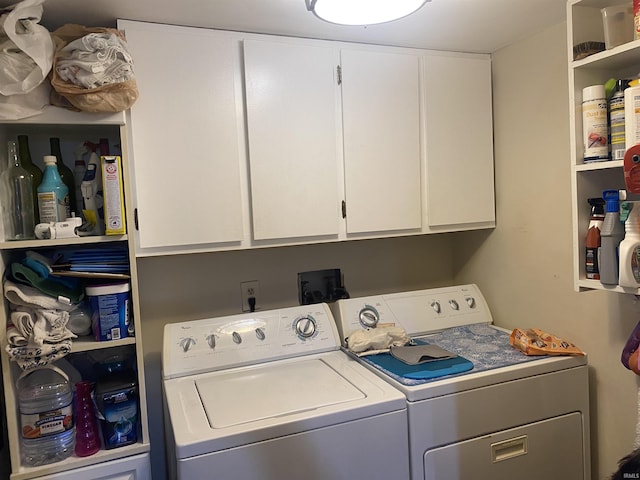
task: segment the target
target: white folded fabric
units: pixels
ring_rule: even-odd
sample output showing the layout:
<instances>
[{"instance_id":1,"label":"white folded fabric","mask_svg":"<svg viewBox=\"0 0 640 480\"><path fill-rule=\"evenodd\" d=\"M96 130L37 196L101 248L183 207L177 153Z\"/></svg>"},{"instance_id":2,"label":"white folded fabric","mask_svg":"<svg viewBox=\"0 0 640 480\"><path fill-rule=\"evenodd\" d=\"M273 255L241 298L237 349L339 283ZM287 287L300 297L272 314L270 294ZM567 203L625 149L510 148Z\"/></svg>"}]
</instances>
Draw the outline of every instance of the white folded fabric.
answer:
<instances>
[{"instance_id":1,"label":"white folded fabric","mask_svg":"<svg viewBox=\"0 0 640 480\"><path fill-rule=\"evenodd\" d=\"M31 286L14 283L9 280L4 280L4 296L12 305L53 310L57 310L70 311L76 308L76 305L59 300L49 295L43 293L39 290Z\"/></svg>"}]
</instances>

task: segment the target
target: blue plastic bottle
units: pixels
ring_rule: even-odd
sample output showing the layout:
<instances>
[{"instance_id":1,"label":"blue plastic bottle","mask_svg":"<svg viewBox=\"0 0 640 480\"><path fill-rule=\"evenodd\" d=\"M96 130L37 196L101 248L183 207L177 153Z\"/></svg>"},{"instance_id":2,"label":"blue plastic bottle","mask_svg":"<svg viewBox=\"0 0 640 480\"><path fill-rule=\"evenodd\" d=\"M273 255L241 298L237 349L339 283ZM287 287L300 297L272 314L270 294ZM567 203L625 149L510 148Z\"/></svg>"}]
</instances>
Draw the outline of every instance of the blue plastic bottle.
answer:
<instances>
[{"instance_id":1,"label":"blue plastic bottle","mask_svg":"<svg viewBox=\"0 0 640 480\"><path fill-rule=\"evenodd\" d=\"M38 199L38 206L41 223L58 222L64 221L70 217L70 203L68 187L63 183L57 168L57 160L55 156L49 155L44 157L45 168L42 183L37 187Z\"/></svg>"},{"instance_id":2,"label":"blue plastic bottle","mask_svg":"<svg viewBox=\"0 0 640 480\"><path fill-rule=\"evenodd\" d=\"M604 190L603 197L606 203L606 210L601 232L600 263L600 282L604 285L608 285L613 286L618 285L619 275L619 245L624 237L624 226L620 220L620 198L618 190Z\"/></svg>"}]
</instances>

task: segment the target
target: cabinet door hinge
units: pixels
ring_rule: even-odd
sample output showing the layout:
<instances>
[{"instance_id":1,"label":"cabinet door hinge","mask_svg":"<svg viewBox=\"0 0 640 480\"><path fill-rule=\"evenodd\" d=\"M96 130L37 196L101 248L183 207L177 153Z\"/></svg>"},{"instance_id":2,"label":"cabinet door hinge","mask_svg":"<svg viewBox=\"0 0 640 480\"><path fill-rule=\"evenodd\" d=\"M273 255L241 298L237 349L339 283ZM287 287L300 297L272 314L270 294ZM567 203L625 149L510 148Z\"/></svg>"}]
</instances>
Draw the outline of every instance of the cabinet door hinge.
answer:
<instances>
[{"instance_id":1,"label":"cabinet door hinge","mask_svg":"<svg viewBox=\"0 0 640 480\"><path fill-rule=\"evenodd\" d=\"M341 204L342 218L346 218L346 201L343 200Z\"/></svg>"},{"instance_id":2,"label":"cabinet door hinge","mask_svg":"<svg viewBox=\"0 0 640 480\"><path fill-rule=\"evenodd\" d=\"M134 221L135 229L139 231L138 213L138 209L136 207L134 210Z\"/></svg>"},{"instance_id":3,"label":"cabinet door hinge","mask_svg":"<svg viewBox=\"0 0 640 480\"><path fill-rule=\"evenodd\" d=\"M338 85L341 85L342 81L342 69L340 65L336 66L337 80Z\"/></svg>"}]
</instances>

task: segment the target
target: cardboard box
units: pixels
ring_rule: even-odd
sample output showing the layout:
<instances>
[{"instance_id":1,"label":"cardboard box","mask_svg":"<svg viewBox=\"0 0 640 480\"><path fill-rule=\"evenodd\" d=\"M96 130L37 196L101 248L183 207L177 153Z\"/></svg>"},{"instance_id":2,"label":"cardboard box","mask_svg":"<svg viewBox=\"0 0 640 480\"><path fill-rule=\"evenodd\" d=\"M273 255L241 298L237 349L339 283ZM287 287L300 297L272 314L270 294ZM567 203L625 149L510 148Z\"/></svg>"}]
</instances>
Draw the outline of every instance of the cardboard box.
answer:
<instances>
[{"instance_id":1,"label":"cardboard box","mask_svg":"<svg viewBox=\"0 0 640 480\"><path fill-rule=\"evenodd\" d=\"M105 231L106 235L121 235L126 234L126 223L124 207L124 191L123 186L122 163L120 156L101 156L101 163L104 203L104 211Z\"/></svg>"}]
</instances>

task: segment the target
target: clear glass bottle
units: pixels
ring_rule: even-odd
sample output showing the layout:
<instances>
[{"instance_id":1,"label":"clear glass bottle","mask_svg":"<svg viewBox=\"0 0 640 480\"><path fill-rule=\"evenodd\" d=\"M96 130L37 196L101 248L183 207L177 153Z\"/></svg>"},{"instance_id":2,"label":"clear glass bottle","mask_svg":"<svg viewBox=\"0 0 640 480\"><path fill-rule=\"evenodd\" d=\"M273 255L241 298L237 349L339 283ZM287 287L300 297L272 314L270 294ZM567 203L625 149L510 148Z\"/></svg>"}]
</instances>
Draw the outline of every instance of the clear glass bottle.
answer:
<instances>
[{"instance_id":1,"label":"clear glass bottle","mask_svg":"<svg viewBox=\"0 0 640 480\"><path fill-rule=\"evenodd\" d=\"M8 153L8 163L7 168L2 175L2 202L5 236L6 240L25 240L34 238L35 214L32 175L22 166L17 146L15 141L9 141L7 149Z\"/></svg>"},{"instance_id":2,"label":"clear glass bottle","mask_svg":"<svg viewBox=\"0 0 640 480\"><path fill-rule=\"evenodd\" d=\"M57 169L64 184L68 187L71 210L75 210L77 205L75 180L73 171L67 166L65 164L62 157L60 143L60 139L56 137L49 138L51 154L57 158ZM80 215L80 212L76 212L77 215Z\"/></svg>"},{"instance_id":3,"label":"clear glass bottle","mask_svg":"<svg viewBox=\"0 0 640 480\"><path fill-rule=\"evenodd\" d=\"M43 173L41 169L32 162L29 146L28 137L27 135L17 135L18 145L18 150L22 167L30 173L32 177L33 200L35 223L40 223L38 210L37 189L43 178Z\"/></svg>"}]
</instances>

